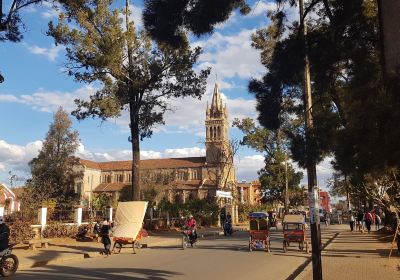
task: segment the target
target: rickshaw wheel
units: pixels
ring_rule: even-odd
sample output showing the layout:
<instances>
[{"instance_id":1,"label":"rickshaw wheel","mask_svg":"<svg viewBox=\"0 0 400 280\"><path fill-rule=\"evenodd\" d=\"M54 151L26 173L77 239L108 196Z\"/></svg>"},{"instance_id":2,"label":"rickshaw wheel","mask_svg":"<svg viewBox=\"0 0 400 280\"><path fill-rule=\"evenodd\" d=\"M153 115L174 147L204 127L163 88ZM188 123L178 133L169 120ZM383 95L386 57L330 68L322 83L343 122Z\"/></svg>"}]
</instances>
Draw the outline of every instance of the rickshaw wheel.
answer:
<instances>
[{"instance_id":1,"label":"rickshaw wheel","mask_svg":"<svg viewBox=\"0 0 400 280\"><path fill-rule=\"evenodd\" d=\"M113 252L115 254L119 254L121 250L122 246L122 244L118 242L117 241L114 245Z\"/></svg>"},{"instance_id":2,"label":"rickshaw wheel","mask_svg":"<svg viewBox=\"0 0 400 280\"><path fill-rule=\"evenodd\" d=\"M285 241L283 241L283 250L286 254L287 248L287 242Z\"/></svg>"}]
</instances>

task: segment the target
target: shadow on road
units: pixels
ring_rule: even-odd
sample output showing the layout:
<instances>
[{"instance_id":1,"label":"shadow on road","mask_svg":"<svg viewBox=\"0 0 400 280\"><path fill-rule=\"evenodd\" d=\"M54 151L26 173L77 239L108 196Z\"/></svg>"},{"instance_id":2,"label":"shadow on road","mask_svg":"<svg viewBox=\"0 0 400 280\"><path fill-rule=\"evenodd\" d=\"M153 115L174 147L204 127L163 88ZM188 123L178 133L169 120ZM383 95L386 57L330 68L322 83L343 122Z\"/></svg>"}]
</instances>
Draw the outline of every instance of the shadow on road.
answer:
<instances>
[{"instance_id":1,"label":"shadow on road","mask_svg":"<svg viewBox=\"0 0 400 280\"><path fill-rule=\"evenodd\" d=\"M75 267L57 266L47 266L46 269L39 269L28 271L24 271L18 272L13 279L37 279L46 280L63 279L67 280L74 279L121 279L121 280L128 279L146 279L159 280L170 279L176 276L183 274L170 271L153 269L126 268L110 269L112 268L102 269L83 269Z\"/></svg>"}]
</instances>

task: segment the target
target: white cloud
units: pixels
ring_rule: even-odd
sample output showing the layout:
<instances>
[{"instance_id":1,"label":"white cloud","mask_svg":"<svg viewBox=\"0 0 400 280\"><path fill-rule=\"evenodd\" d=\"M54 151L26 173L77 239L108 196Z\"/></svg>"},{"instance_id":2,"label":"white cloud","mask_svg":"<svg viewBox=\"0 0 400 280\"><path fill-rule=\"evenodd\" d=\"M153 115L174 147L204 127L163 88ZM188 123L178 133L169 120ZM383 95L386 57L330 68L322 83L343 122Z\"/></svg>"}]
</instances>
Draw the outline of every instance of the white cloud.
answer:
<instances>
[{"instance_id":1,"label":"white cloud","mask_svg":"<svg viewBox=\"0 0 400 280\"><path fill-rule=\"evenodd\" d=\"M235 163L237 171L237 180L240 181L244 180L248 181L257 180L258 176L257 171L259 171L264 165L264 158L262 155L258 154L256 155L246 156L242 158L238 157L235 158Z\"/></svg>"},{"instance_id":2,"label":"white cloud","mask_svg":"<svg viewBox=\"0 0 400 280\"><path fill-rule=\"evenodd\" d=\"M205 156L205 149L197 147L189 147L191 148L186 148L166 149L162 151L144 150L140 151L141 159L146 159L169 158L190 157ZM85 149L83 144L80 144L79 148L76 154L78 157L95 161L100 162L107 161L130 160L132 159L132 154L131 150L111 150L100 152L95 152L89 151Z\"/></svg>"},{"instance_id":3,"label":"white cloud","mask_svg":"<svg viewBox=\"0 0 400 280\"><path fill-rule=\"evenodd\" d=\"M223 80L225 78L231 78L238 77L244 79L259 76L266 71L265 70L260 61L260 52L251 47L251 35L257 30L253 29L243 29L238 34L232 35L224 35L219 32L216 32L206 40L196 42L192 45L199 45L204 49L204 53L200 56L198 68L212 67L214 73L217 73L219 80Z\"/></svg>"},{"instance_id":4,"label":"white cloud","mask_svg":"<svg viewBox=\"0 0 400 280\"><path fill-rule=\"evenodd\" d=\"M51 61L55 61L58 56L60 51L63 50L63 47L59 45L58 46L54 45L48 48L42 47L40 47L36 45L28 46L30 45L25 44L26 48L32 53L38 55L44 56L45 57L49 60Z\"/></svg>"},{"instance_id":5,"label":"white cloud","mask_svg":"<svg viewBox=\"0 0 400 280\"><path fill-rule=\"evenodd\" d=\"M28 143L24 146L7 143L6 141L0 139L0 171L11 170L11 169L19 171L25 171L25 172L29 170L28 166L28 162L38 155L38 153L42 146L42 141L36 141Z\"/></svg>"},{"instance_id":6,"label":"white cloud","mask_svg":"<svg viewBox=\"0 0 400 280\"><path fill-rule=\"evenodd\" d=\"M54 92L50 91L40 90L30 95L9 95L5 94L0 96L0 101L6 102L10 102L24 104L30 106L36 110L44 112L55 112L61 106L66 110L70 112L76 108L74 101L76 98L82 99L88 99L90 95L95 93L96 89L92 86L85 86L72 92Z\"/></svg>"},{"instance_id":7,"label":"white cloud","mask_svg":"<svg viewBox=\"0 0 400 280\"><path fill-rule=\"evenodd\" d=\"M272 10L276 10L277 6L276 3L269 1L271 2L265 2L267 1L259 0L261 1L256 1L256 2L251 8L251 12L246 16L251 17L253 17L262 15L266 15L268 11Z\"/></svg>"}]
</instances>

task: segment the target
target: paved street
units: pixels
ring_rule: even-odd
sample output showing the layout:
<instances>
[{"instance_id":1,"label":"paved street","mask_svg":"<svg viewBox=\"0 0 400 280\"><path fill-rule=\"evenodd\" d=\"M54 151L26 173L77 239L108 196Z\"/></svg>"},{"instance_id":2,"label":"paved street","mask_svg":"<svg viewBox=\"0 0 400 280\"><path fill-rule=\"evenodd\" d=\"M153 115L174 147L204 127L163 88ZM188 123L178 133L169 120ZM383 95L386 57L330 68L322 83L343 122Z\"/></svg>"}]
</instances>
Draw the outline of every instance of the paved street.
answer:
<instances>
[{"instance_id":1,"label":"paved street","mask_svg":"<svg viewBox=\"0 0 400 280\"><path fill-rule=\"evenodd\" d=\"M248 232L236 232L233 237L222 237L210 240L200 240L196 248L190 248L183 250L178 248L178 239L175 246L150 248L141 250L139 254L133 255L129 249L119 255L103 258L86 259L79 262L65 262L59 265L49 265L44 267L19 271L14 279L27 279L27 277L34 277L38 279L159 279L215 279L219 277L223 279L286 279L301 265L305 262L309 255L300 251L293 245L287 253L282 252L282 231L272 231L272 253L267 253L262 251L248 252L247 248ZM324 241L333 236L341 227L333 226L328 229L324 229L323 237Z\"/></svg>"}]
</instances>

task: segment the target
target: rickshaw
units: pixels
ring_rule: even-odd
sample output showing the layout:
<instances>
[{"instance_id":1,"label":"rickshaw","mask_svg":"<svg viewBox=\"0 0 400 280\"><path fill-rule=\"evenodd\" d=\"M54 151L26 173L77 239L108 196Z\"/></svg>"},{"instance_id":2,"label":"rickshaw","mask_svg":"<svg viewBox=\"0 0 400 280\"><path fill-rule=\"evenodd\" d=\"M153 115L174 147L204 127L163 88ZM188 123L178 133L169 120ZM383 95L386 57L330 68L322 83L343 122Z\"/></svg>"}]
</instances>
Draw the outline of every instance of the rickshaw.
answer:
<instances>
[{"instance_id":1,"label":"rickshaw","mask_svg":"<svg viewBox=\"0 0 400 280\"><path fill-rule=\"evenodd\" d=\"M148 203L143 201L132 201L128 202L119 202L118 205L115 218L115 225L113 229L114 243L113 249L113 253L119 254L122 247L127 245L133 248L133 253L137 253L135 249L141 248L139 241L141 238L146 236L147 234L143 229L143 221L146 209Z\"/></svg>"},{"instance_id":2,"label":"rickshaw","mask_svg":"<svg viewBox=\"0 0 400 280\"><path fill-rule=\"evenodd\" d=\"M262 247L266 252L270 252L270 231L268 217L268 213L262 212L254 212L249 214L250 233L249 242L249 251L252 252L252 250Z\"/></svg>"},{"instance_id":3,"label":"rickshaw","mask_svg":"<svg viewBox=\"0 0 400 280\"><path fill-rule=\"evenodd\" d=\"M288 247L290 246L290 242L294 242L298 243L299 250L303 251L305 249L308 254L309 252L309 245L306 236L306 225L305 220L303 215L295 214L289 214L285 215L282 223L284 238L283 243L283 251L286 252Z\"/></svg>"}]
</instances>

